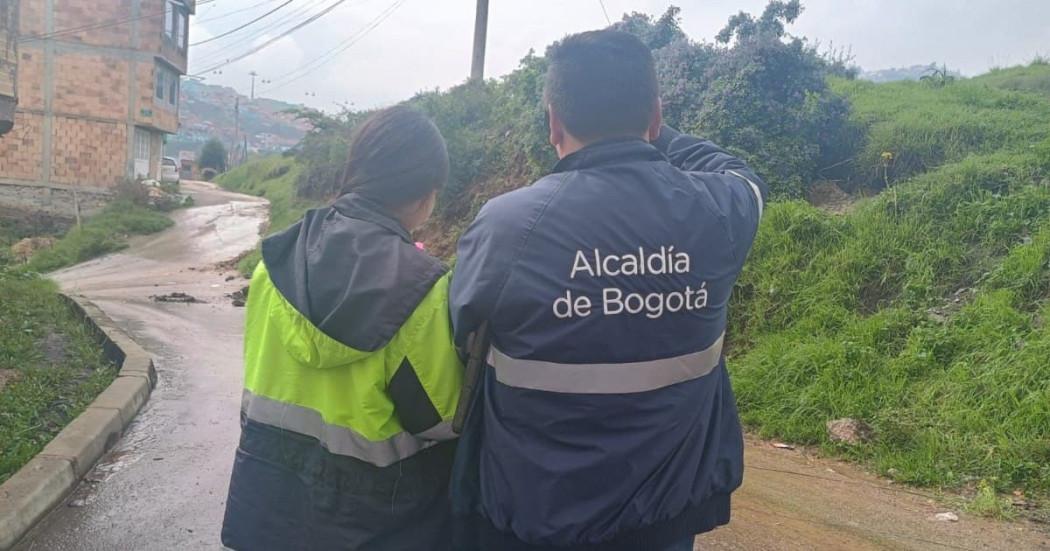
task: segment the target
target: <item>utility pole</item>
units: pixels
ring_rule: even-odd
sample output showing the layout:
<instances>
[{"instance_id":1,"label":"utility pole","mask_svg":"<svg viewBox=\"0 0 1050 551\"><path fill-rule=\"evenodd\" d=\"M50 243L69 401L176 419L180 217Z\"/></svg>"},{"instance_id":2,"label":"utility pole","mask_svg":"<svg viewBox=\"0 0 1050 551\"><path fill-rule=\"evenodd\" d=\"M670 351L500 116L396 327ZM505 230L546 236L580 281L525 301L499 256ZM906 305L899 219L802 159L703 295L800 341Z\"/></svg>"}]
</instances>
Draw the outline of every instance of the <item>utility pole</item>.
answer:
<instances>
[{"instance_id":1,"label":"utility pole","mask_svg":"<svg viewBox=\"0 0 1050 551\"><path fill-rule=\"evenodd\" d=\"M235 99L235 107L234 111L235 119L235 133L233 143L233 145L228 152L231 158L229 164L233 165L236 160L235 154L239 144L239 137L240 133L239 128L239 95Z\"/></svg>"},{"instance_id":2,"label":"utility pole","mask_svg":"<svg viewBox=\"0 0 1050 551\"><path fill-rule=\"evenodd\" d=\"M488 15L488 0L477 0L475 27L473 50L471 74L471 80L480 81L484 79L484 70Z\"/></svg>"},{"instance_id":3,"label":"utility pole","mask_svg":"<svg viewBox=\"0 0 1050 551\"><path fill-rule=\"evenodd\" d=\"M252 71L248 73L251 77L251 91L250 96L251 100L254 100L255 80L258 75L258 73L253 70L254 71Z\"/></svg>"}]
</instances>

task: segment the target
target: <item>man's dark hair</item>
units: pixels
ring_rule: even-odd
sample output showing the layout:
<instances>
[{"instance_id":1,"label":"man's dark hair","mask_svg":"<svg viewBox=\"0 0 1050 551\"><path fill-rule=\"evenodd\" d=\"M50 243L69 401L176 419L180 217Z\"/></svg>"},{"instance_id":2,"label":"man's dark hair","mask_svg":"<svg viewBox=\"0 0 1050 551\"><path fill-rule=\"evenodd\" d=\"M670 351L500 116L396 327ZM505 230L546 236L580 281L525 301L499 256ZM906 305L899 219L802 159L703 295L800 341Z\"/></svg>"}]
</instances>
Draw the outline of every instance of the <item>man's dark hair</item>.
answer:
<instances>
[{"instance_id":1,"label":"man's dark hair","mask_svg":"<svg viewBox=\"0 0 1050 551\"><path fill-rule=\"evenodd\" d=\"M647 129L658 99L658 86L653 57L650 51L640 39L630 33L612 30L599 30L570 35L552 46L547 54L549 62L544 93L545 103L553 108L571 135L583 141L592 141L605 138L642 135Z\"/></svg>"},{"instance_id":2,"label":"man's dark hair","mask_svg":"<svg viewBox=\"0 0 1050 551\"><path fill-rule=\"evenodd\" d=\"M422 113L406 106L396 106L379 111L358 126L350 143L347 160L342 176L341 193L355 192L389 207L399 207L421 199L445 184L449 175L449 160L445 140L433 122Z\"/></svg>"}]
</instances>

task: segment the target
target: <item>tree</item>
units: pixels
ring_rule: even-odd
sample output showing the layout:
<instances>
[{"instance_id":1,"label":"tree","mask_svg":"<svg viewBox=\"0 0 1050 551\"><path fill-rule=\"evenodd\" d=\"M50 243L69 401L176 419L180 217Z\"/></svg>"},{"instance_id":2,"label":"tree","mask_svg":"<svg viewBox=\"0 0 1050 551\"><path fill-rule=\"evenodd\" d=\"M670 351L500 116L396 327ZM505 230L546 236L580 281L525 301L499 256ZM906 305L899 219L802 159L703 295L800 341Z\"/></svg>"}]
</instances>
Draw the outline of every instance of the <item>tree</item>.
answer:
<instances>
[{"instance_id":1,"label":"tree","mask_svg":"<svg viewBox=\"0 0 1050 551\"><path fill-rule=\"evenodd\" d=\"M787 33L787 26L794 22L803 10L799 1L772 0L758 18L743 12L732 16L713 44L692 42L677 26L678 9L673 6L658 20L639 14L629 16L616 26L637 35L653 49L666 121L684 131L707 137L745 157L768 182L774 195L781 197L800 197L808 184L819 177L819 169L844 159L850 140L846 138L848 107L846 100L832 92L825 81L829 75L843 73L834 59L821 55L814 46Z\"/></svg>"},{"instance_id":2,"label":"tree","mask_svg":"<svg viewBox=\"0 0 1050 551\"><path fill-rule=\"evenodd\" d=\"M211 138L203 145L200 156L199 165L201 169L209 168L221 173L226 171L227 167L227 152L222 142L215 138Z\"/></svg>"},{"instance_id":3,"label":"tree","mask_svg":"<svg viewBox=\"0 0 1050 551\"><path fill-rule=\"evenodd\" d=\"M284 112L310 125L310 129L294 150L295 157L305 165L297 180L297 194L301 197L324 201L335 197L340 193L341 179L353 131L371 112L354 112L344 107L339 113L329 114L315 109L303 107L290 109Z\"/></svg>"},{"instance_id":4,"label":"tree","mask_svg":"<svg viewBox=\"0 0 1050 551\"><path fill-rule=\"evenodd\" d=\"M622 20L612 25L614 29L631 33L637 36L652 50L657 50L677 41L687 40L687 36L680 28L680 8L672 5L667 10L658 20L644 13L635 12L630 15L625 15Z\"/></svg>"}]
</instances>

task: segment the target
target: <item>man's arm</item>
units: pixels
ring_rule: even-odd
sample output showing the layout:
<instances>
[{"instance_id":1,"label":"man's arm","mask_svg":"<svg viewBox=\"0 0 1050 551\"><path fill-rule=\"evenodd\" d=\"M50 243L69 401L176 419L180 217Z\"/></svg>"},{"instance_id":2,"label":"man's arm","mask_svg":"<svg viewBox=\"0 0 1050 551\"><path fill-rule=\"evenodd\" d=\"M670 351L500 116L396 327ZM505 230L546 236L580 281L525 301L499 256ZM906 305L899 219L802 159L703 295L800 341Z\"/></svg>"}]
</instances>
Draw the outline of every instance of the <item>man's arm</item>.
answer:
<instances>
[{"instance_id":1,"label":"man's arm","mask_svg":"<svg viewBox=\"0 0 1050 551\"><path fill-rule=\"evenodd\" d=\"M729 230L740 251L738 255L742 262L752 242L768 196L768 187L743 160L739 159L710 141L683 134L665 124L658 139L651 143L667 156L673 166L692 175L695 181L702 182L726 215L729 223Z\"/></svg>"},{"instance_id":2,"label":"man's arm","mask_svg":"<svg viewBox=\"0 0 1050 551\"><path fill-rule=\"evenodd\" d=\"M474 221L460 239L457 248L457 257L450 288L450 312L456 345L461 348L465 347L468 337L492 317L507 279L518 243L512 239L514 223L507 213L497 214L507 209L500 208L498 197L484 206Z\"/></svg>"},{"instance_id":3,"label":"man's arm","mask_svg":"<svg viewBox=\"0 0 1050 551\"><path fill-rule=\"evenodd\" d=\"M660 136L652 144L668 157L672 165L684 171L712 173L733 174L749 183L761 206L768 198L768 187L751 169L744 161L734 156L710 141L684 134L664 124Z\"/></svg>"}]
</instances>

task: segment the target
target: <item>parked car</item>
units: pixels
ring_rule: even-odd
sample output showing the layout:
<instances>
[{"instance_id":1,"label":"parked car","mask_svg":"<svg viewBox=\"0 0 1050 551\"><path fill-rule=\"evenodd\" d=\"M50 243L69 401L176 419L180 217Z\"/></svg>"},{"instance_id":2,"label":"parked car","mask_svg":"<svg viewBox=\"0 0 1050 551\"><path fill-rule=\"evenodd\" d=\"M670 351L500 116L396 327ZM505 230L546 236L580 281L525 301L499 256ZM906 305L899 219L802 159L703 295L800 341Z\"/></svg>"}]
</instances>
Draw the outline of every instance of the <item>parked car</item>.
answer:
<instances>
[{"instance_id":1,"label":"parked car","mask_svg":"<svg viewBox=\"0 0 1050 551\"><path fill-rule=\"evenodd\" d=\"M160 177L159 180L163 183L173 183L178 184L180 181L180 173L177 161L173 158L168 157L164 157L161 161Z\"/></svg>"}]
</instances>

